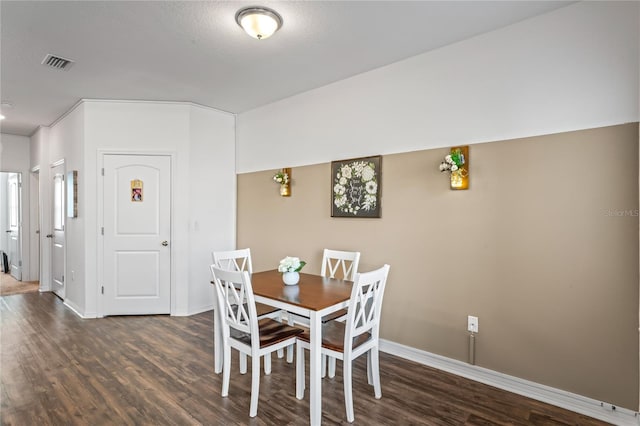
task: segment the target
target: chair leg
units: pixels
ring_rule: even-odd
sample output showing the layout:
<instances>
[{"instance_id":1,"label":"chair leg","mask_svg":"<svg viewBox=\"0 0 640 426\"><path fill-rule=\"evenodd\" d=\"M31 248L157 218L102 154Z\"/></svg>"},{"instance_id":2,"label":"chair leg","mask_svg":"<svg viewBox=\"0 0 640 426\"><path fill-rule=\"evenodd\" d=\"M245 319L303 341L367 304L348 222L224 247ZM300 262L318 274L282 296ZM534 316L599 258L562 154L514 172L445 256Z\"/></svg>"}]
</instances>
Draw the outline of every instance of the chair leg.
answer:
<instances>
[{"instance_id":1,"label":"chair leg","mask_svg":"<svg viewBox=\"0 0 640 426\"><path fill-rule=\"evenodd\" d=\"M380 399L382 397L379 370L379 352L377 347L373 347L370 351L372 372L375 397L376 399Z\"/></svg>"},{"instance_id":2,"label":"chair leg","mask_svg":"<svg viewBox=\"0 0 640 426\"><path fill-rule=\"evenodd\" d=\"M277 357L279 358L283 358L284 354L284 353L283 349L278 349L277 352Z\"/></svg>"},{"instance_id":3,"label":"chair leg","mask_svg":"<svg viewBox=\"0 0 640 426\"><path fill-rule=\"evenodd\" d=\"M336 363L336 358L334 357L328 357L328 377L333 378L335 377Z\"/></svg>"},{"instance_id":4,"label":"chair leg","mask_svg":"<svg viewBox=\"0 0 640 426\"><path fill-rule=\"evenodd\" d=\"M294 347L294 345L289 345L286 349L287 354L286 359L287 363L293 363Z\"/></svg>"},{"instance_id":5,"label":"chair leg","mask_svg":"<svg viewBox=\"0 0 640 426\"><path fill-rule=\"evenodd\" d=\"M326 377L327 371L327 356L323 354L322 356L321 354L321 377L324 378Z\"/></svg>"},{"instance_id":6,"label":"chair leg","mask_svg":"<svg viewBox=\"0 0 640 426\"><path fill-rule=\"evenodd\" d=\"M367 377L368 383L369 385L373 385L372 368L372 361L371 357L372 351L370 350L367 354Z\"/></svg>"},{"instance_id":7,"label":"chair leg","mask_svg":"<svg viewBox=\"0 0 640 426\"><path fill-rule=\"evenodd\" d=\"M286 349L287 354L286 359L287 363L293 363L294 347L296 345L289 345ZM294 326L295 322L293 318L292 314L288 314L288 320L287 318L288 325L293 326Z\"/></svg>"},{"instance_id":8,"label":"chair leg","mask_svg":"<svg viewBox=\"0 0 640 426\"><path fill-rule=\"evenodd\" d=\"M259 395L260 375L260 357L256 355L252 357L252 387L251 392L250 413L250 417L256 417L257 413Z\"/></svg>"},{"instance_id":9,"label":"chair leg","mask_svg":"<svg viewBox=\"0 0 640 426\"><path fill-rule=\"evenodd\" d=\"M344 392L346 413L348 422L351 423L354 421L353 398L352 393L352 363L345 355L345 359L343 361L343 372Z\"/></svg>"},{"instance_id":10,"label":"chair leg","mask_svg":"<svg viewBox=\"0 0 640 426\"><path fill-rule=\"evenodd\" d=\"M218 313L217 308L214 312L214 372L217 374L221 373L223 365L222 356L224 344L221 337L222 331L218 331L219 323L220 322L217 318Z\"/></svg>"},{"instance_id":11,"label":"chair leg","mask_svg":"<svg viewBox=\"0 0 640 426\"><path fill-rule=\"evenodd\" d=\"M228 395L230 378L231 360L231 347L226 345L224 349L223 362L223 380L221 396L226 398Z\"/></svg>"},{"instance_id":12,"label":"chair leg","mask_svg":"<svg viewBox=\"0 0 640 426\"><path fill-rule=\"evenodd\" d=\"M239 357L240 361L240 373L242 374L246 374L247 370L247 355L243 353L240 353Z\"/></svg>"},{"instance_id":13,"label":"chair leg","mask_svg":"<svg viewBox=\"0 0 640 426\"><path fill-rule=\"evenodd\" d=\"M296 346L296 398L300 400L304 399L305 381L305 356L304 349L300 343L298 343L294 346Z\"/></svg>"},{"instance_id":14,"label":"chair leg","mask_svg":"<svg viewBox=\"0 0 640 426\"><path fill-rule=\"evenodd\" d=\"M271 354L269 353L265 355L264 356L264 365L265 375L270 375L271 373Z\"/></svg>"}]
</instances>

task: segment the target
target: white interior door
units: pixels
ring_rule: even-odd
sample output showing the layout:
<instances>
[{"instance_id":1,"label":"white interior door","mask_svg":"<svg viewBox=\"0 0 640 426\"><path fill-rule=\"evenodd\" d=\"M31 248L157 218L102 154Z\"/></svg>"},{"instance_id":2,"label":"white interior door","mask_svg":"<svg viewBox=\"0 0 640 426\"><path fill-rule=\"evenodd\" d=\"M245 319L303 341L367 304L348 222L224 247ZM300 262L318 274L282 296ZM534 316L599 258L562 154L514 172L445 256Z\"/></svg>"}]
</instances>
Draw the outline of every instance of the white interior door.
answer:
<instances>
[{"instance_id":1,"label":"white interior door","mask_svg":"<svg viewBox=\"0 0 640 426\"><path fill-rule=\"evenodd\" d=\"M20 174L16 173L9 173L7 184L8 206L8 248L9 268L12 276L17 280L22 280L21 239L21 183Z\"/></svg>"},{"instance_id":2,"label":"white interior door","mask_svg":"<svg viewBox=\"0 0 640 426\"><path fill-rule=\"evenodd\" d=\"M29 211L30 217L29 244L30 251L29 256L29 263L30 267L29 276L29 281L40 281L40 258L40 205L39 182L39 170L30 174L30 187L29 194L30 194Z\"/></svg>"},{"instance_id":3,"label":"white interior door","mask_svg":"<svg viewBox=\"0 0 640 426\"><path fill-rule=\"evenodd\" d=\"M52 168L53 183L52 200L52 233L47 236L52 239L51 262L52 291L64 300L65 294L65 279L64 275L65 267L65 217L64 211L65 205L65 167L63 163Z\"/></svg>"},{"instance_id":4,"label":"white interior door","mask_svg":"<svg viewBox=\"0 0 640 426\"><path fill-rule=\"evenodd\" d=\"M170 247L169 243L171 230L171 162L169 156L139 155L110 155L104 155L104 185L103 189L104 223L104 258L103 315L151 314L170 314Z\"/></svg>"}]
</instances>

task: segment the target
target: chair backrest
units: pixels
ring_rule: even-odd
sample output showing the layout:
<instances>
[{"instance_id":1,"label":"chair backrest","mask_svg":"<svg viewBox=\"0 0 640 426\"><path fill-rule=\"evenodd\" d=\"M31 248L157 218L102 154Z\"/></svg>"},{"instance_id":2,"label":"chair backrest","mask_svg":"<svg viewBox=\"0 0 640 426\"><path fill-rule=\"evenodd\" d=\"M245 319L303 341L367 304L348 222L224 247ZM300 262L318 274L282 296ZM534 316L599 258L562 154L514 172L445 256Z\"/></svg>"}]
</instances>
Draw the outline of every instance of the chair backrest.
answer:
<instances>
[{"instance_id":1,"label":"chair backrest","mask_svg":"<svg viewBox=\"0 0 640 426\"><path fill-rule=\"evenodd\" d=\"M330 278L339 278L351 281L354 281L354 276L357 272L360 256L360 252L339 251L338 250L324 249L321 270L321 275Z\"/></svg>"},{"instance_id":2,"label":"chair backrest","mask_svg":"<svg viewBox=\"0 0 640 426\"><path fill-rule=\"evenodd\" d=\"M379 327L382 303L385 288L390 266L386 264L377 270L365 273L357 273L354 279L346 323L345 338L344 346L345 352L352 349L353 339L365 333L370 333L373 339L377 340L379 335Z\"/></svg>"},{"instance_id":3,"label":"chair backrest","mask_svg":"<svg viewBox=\"0 0 640 426\"><path fill-rule=\"evenodd\" d=\"M248 271L233 271L220 268L215 265L210 266L216 290L218 307L222 321L222 326L223 334L225 339L232 338L231 329L251 336L251 344L259 346L259 336L255 301L252 289L250 277Z\"/></svg>"},{"instance_id":4,"label":"chair backrest","mask_svg":"<svg viewBox=\"0 0 640 426\"><path fill-rule=\"evenodd\" d=\"M250 248L242 249L227 251L217 251L212 253L214 265L222 269L234 271L246 271L250 274L252 274L252 266Z\"/></svg>"}]
</instances>

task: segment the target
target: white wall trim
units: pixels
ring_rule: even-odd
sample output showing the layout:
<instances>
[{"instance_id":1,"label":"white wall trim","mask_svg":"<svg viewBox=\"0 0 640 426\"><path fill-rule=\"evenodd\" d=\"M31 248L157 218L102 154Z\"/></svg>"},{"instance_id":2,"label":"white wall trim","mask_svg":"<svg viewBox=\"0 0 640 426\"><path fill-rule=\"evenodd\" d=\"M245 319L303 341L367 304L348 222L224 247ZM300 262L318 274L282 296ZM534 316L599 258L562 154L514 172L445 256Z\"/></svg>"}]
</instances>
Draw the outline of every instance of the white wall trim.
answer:
<instances>
[{"instance_id":1,"label":"white wall trim","mask_svg":"<svg viewBox=\"0 0 640 426\"><path fill-rule=\"evenodd\" d=\"M78 101L68 110L47 126L40 125L29 137L33 136L38 131L40 127L53 127L71 113L78 107L84 103L116 103L161 104L181 105L197 107L235 116L235 114L231 112L207 106L192 102L180 101L159 101L137 100L100 99L91 99L83 98Z\"/></svg>"},{"instance_id":2,"label":"white wall trim","mask_svg":"<svg viewBox=\"0 0 640 426\"><path fill-rule=\"evenodd\" d=\"M197 308L193 310L189 310L187 313L183 314L173 314L172 312L172 316L190 316L199 314L204 312L211 311L215 308L213 304L209 304L204 306Z\"/></svg>"},{"instance_id":3,"label":"white wall trim","mask_svg":"<svg viewBox=\"0 0 640 426\"><path fill-rule=\"evenodd\" d=\"M83 319L90 319L97 318L97 315L94 313L82 313L78 306L72 302L68 300L64 300L63 304L79 317Z\"/></svg>"},{"instance_id":4,"label":"white wall trim","mask_svg":"<svg viewBox=\"0 0 640 426\"><path fill-rule=\"evenodd\" d=\"M90 99L84 98L77 101L72 107L51 123L46 126L39 125L33 133L29 137L33 136L41 127L53 127L71 113L78 107L84 103L136 103L140 104L144 103L149 104L163 104L182 105L196 107L214 111L225 114L234 115L237 115L231 112L191 102L181 101L159 101L137 100L100 99Z\"/></svg>"},{"instance_id":5,"label":"white wall trim","mask_svg":"<svg viewBox=\"0 0 640 426\"><path fill-rule=\"evenodd\" d=\"M208 106L188 101L167 101L145 100L119 99L97 99L83 98L77 103L123 103L146 104L171 105L178 105L196 107L216 112L235 116L236 114L231 112Z\"/></svg>"},{"instance_id":6,"label":"white wall trim","mask_svg":"<svg viewBox=\"0 0 640 426\"><path fill-rule=\"evenodd\" d=\"M640 417L637 412L624 408L616 407L611 404L548 386L449 358L410 347L380 338L380 350L387 353L463 377L550 404L620 426L627 425L640 426Z\"/></svg>"},{"instance_id":7,"label":"white wall trim","mask_svg":"<svg viewBox=\"0 0 640 426\"><path fill-rule=\"evenodd\" d=\"M65 159L63 158L51 163L50 164L50 168L54 168L58 166L63 165L65 163Z\"/></svg>"}]
</instances>

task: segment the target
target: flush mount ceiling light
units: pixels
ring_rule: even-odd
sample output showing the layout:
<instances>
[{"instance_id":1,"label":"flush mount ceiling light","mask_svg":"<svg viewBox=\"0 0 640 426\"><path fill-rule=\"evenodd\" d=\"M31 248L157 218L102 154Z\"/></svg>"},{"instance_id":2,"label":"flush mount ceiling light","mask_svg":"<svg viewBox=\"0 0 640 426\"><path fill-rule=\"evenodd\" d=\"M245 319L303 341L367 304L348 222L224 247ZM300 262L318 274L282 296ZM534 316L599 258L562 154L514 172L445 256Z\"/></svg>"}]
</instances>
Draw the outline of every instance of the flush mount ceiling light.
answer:
<instances>
[{"instance_id":1,"label":"flush mount ceiling light","mask_svg":"<svg viewBox=\"0 0 640 426\"><path fill-rule=\"evenodd\" d=\"M236 15L236 21L240 27L242 27L248 35L259 40L265 39L271 36L281 27L283 22L281 17L278 13L271 9L263 7L249 7L238 11Z\"/></svg>"}]
</instances>

